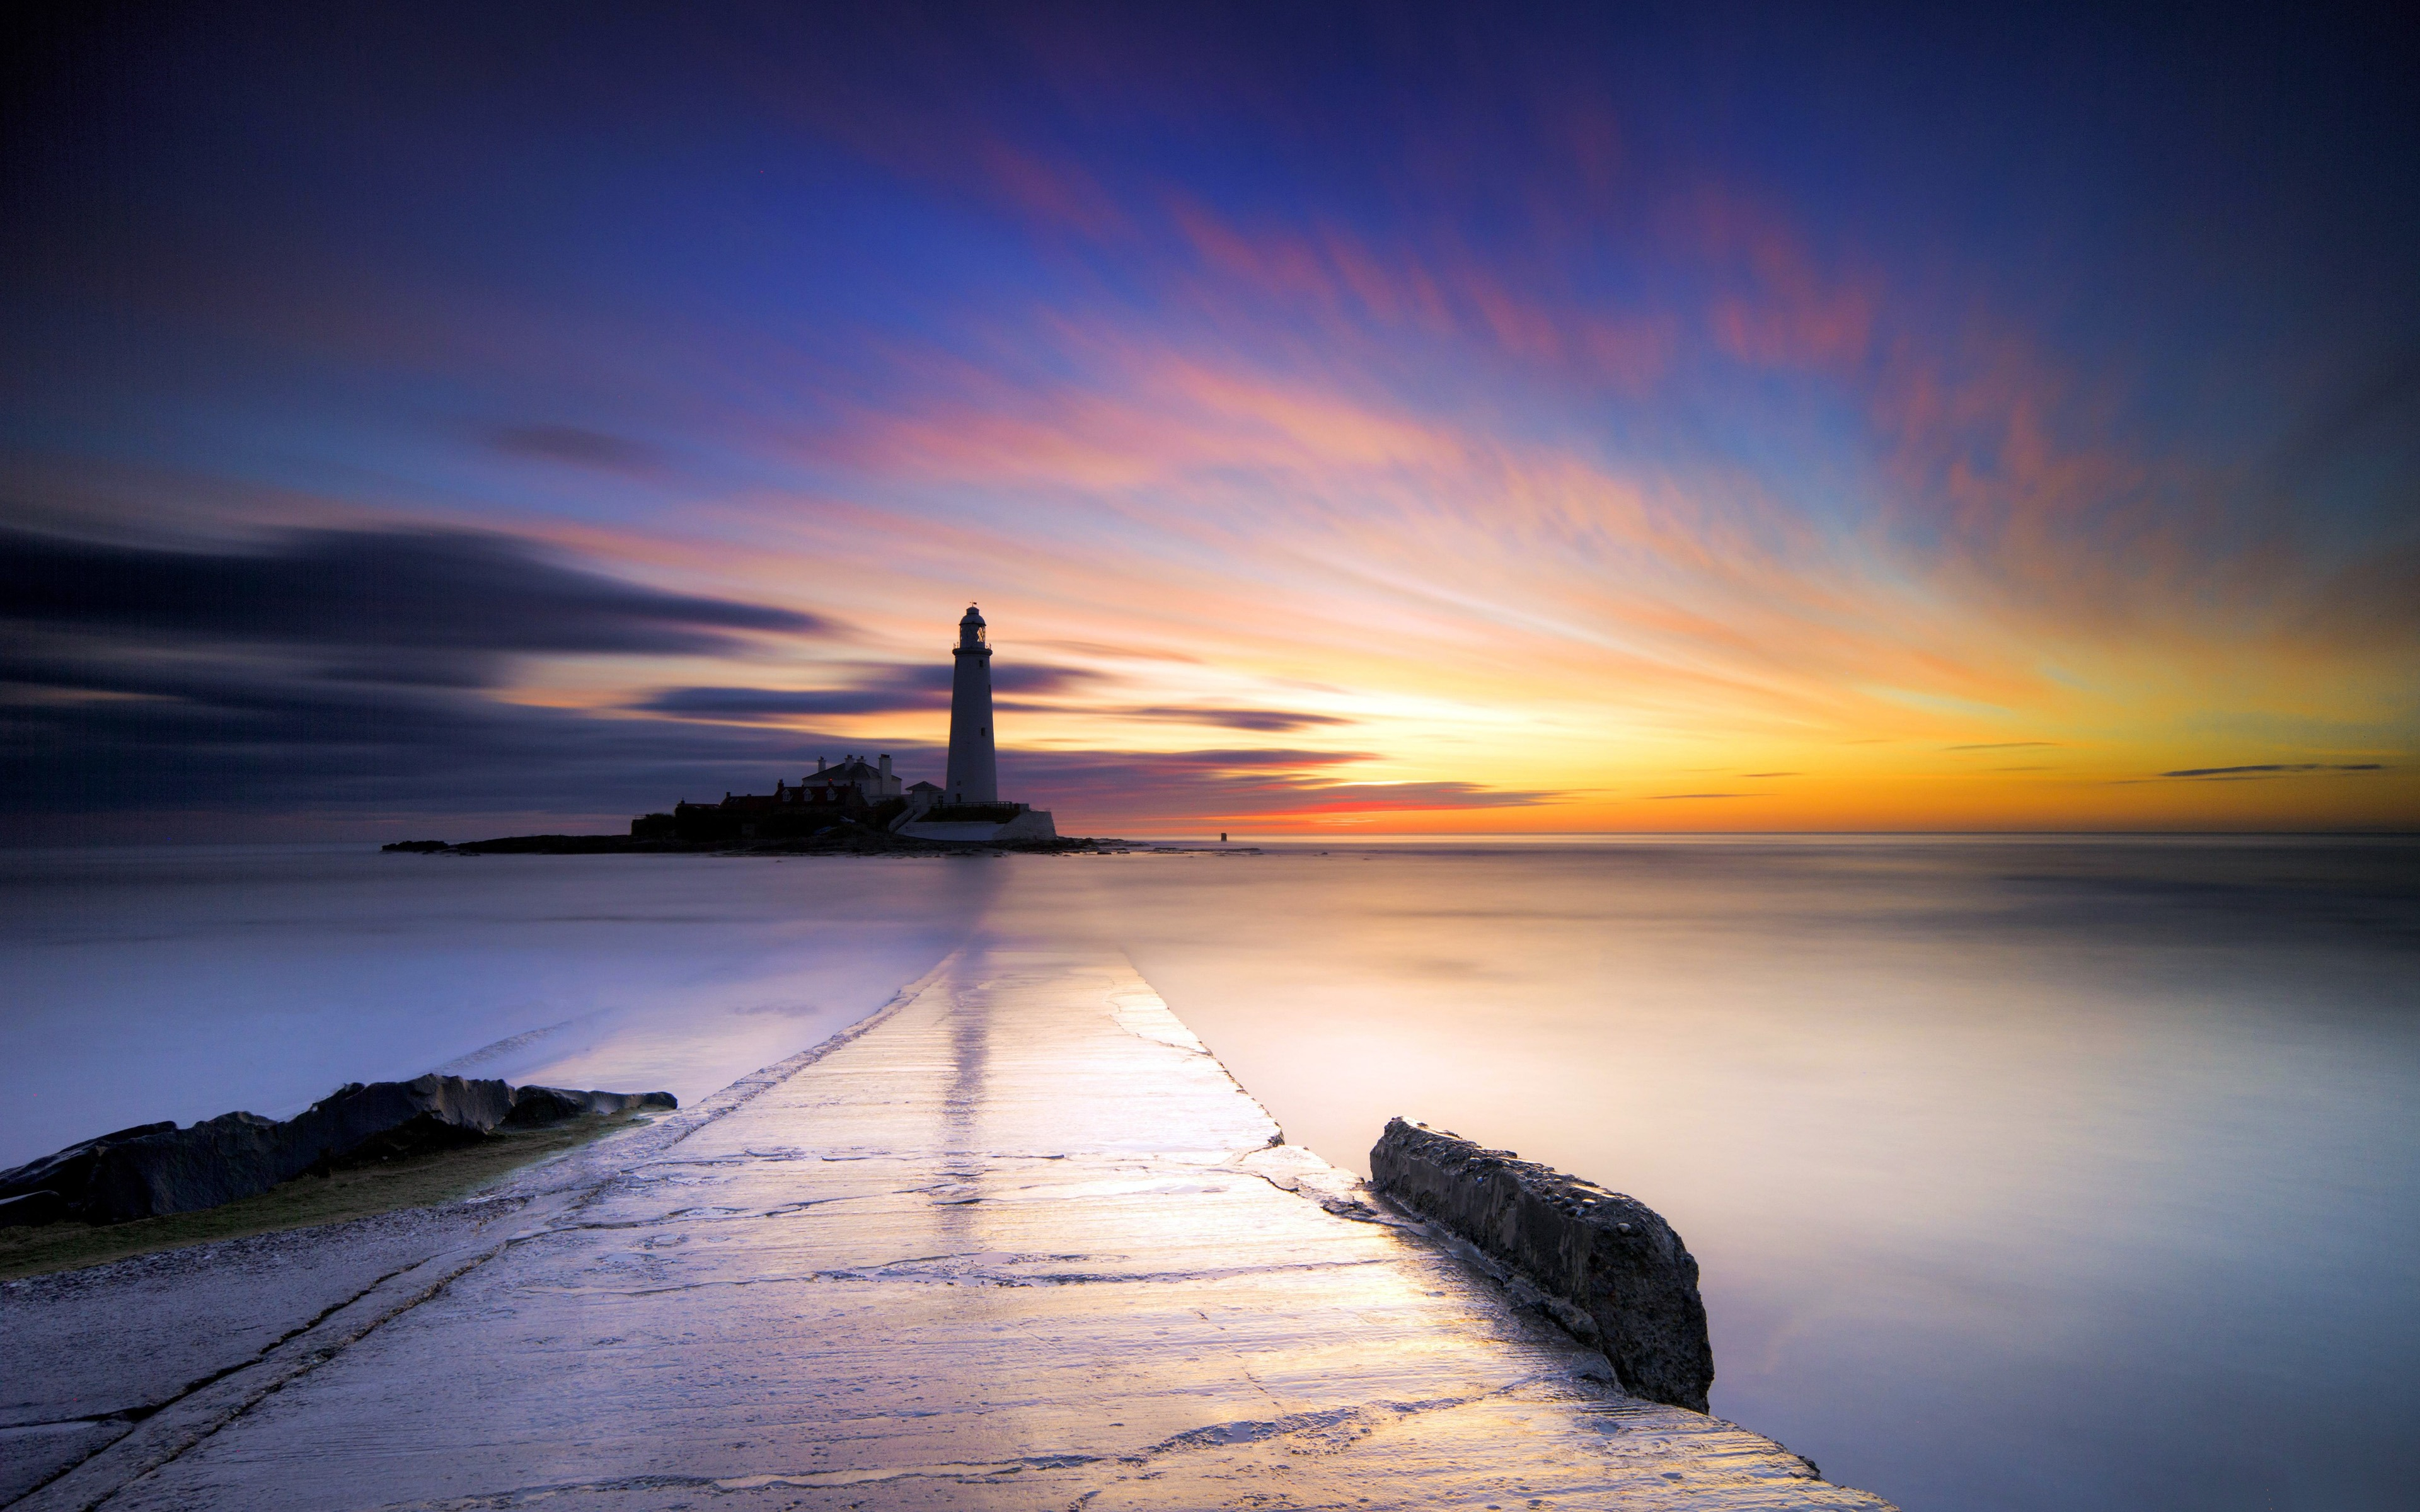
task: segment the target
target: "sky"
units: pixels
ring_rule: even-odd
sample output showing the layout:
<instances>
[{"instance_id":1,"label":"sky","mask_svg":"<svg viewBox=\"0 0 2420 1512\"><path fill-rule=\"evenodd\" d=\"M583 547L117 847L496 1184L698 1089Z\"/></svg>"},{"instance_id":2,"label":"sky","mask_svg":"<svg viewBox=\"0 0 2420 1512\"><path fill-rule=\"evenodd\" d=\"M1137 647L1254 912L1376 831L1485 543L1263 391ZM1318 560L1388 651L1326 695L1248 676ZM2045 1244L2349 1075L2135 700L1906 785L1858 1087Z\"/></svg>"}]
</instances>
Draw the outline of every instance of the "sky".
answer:
<instances>
[{"instance_id":1,"label":"sky","mask_svg":"<svg viewBox=\"0 0 2420 1512\"><path fill-rule=\"evenodd\" d=\"M10 25L0 181L0 791L17 841L442 836L592 828L875 752L939 779L954 622L979 601L996 645L1002 788L1078 834L1874 830L2412 829L2420 818L2420 57L2388 9L2137 8L535 6L28 8Z\"/></svg>"}]
</instances>

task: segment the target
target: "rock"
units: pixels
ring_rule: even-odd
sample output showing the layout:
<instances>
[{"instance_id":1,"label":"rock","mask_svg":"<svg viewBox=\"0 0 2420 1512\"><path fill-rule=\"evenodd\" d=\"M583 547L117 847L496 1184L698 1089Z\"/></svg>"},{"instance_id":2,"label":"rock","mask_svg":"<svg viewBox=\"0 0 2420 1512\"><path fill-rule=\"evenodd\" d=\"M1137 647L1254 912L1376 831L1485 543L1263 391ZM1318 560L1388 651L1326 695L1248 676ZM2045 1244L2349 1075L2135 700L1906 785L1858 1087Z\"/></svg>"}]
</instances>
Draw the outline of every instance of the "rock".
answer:
<instances>
[{"instance_id":1,"label":"rock","mask_svg":"<svg viewBox=\"0 0 2420 1512\"><path fill-rule=\"evenodd\" d=\"M1370 1157L1375 1189L1460 1236L1563 1304L1555 1315L1603 1350L1623 1389L1642 1398L1704 1412L1714 1372L1696 1261L1666 1221L1636 1199L1446 1133L1391 1119Z\"/></svg>"},{"instance_id":2,"label":"rock","mask_svg":"<svg viewBox=\"0 0 2420 1512\"><path fill-rule=\"evenodd\" d=\"M284 1124L248 1112L231 1112L183 1129L154 1133L104 1147L83 1193L67 1193L85 1222L100 1224L199 1210L260 1192L299 1172L310 1162L290 1163Z\"/></svg>"},{"instance_id":3,"label":"rock","mask_svg":"<svg viewBox=\"0 0 2420 1512\"><path fill-rule=\"evenodd\" d=\"M318 1165L359 1165L471 1143L502 1124L512 1106L513 1088L499 1078L473 1080L429 1073L407 1082L350 1084L290 1120L298 1150L309 1151L295 1172Z\"/></svg>"},{"instance_id":4,"label":"rock","mask_svg":"<svg viewBox=\"0 0 2420 1512\"><path fill-rule=\"evenodd\" d=\"M176 1131L175 1121L132 1126L84 1141L0 1174L0 1225L20 1226L50 1222L75 1212L107 1149L140 1137Z\"/></svg>"},{"instance_id":5,"label":"rock","mask_svg":"<svg viewBox=\"0 0 2420 1512\"><path fill-rule=\"evenodd\" d=\"M672 1093L660 1091L635 1094L529 1086L515 1088L511 1107L504 1121L515 1126L537 1126L592 1114L612 1114L645 1108L677 1109L677 1101Z\"/></svg>"},{"instance_id":6,"label":"rock","mask_svg":"<svg viewBox=\"0 0 2420 1512\"><path fill-rule=\"evenodd\" d=\"M621 1093L543 1088L515 1089L500 1079L471 1080L430 1073L410 1081L346 1085L289 1121L237 1111L179 1130L174 1122L147 1124L99 1136L0 1175L0 1226L45 1223L70 1215L97 1225L195 1211L258 1194L307 1171L369 1164L476 1142L502 1124L536 1125L587 1114L678 1105L669 1092Z\"/></svg>"},{"instance_id":7,"label":"rock","mask_svg":"<svg viewBox=\"0 0 2420 1512\"><path fill-rule=\"evenodd\" d=\"M511 1088L500 1080L472 1081L431 1073L411 1081L348 1085L291 1119L281 1122L245 1112L225 1114L181 1130L169 1128L103 1147L90 1180L81 1194L62 1189L86 1223L110 1223L206 1209L263 1192L310 1169L363 1164L473 1142L497 1126L510 1107Z\"/></svg>"},{"instance_id":8,"label":"rock","mask_svg":"<svg viewBox=\"0 0 2420 1512\"><path fill-rule=\"evenodd\" d=\"M70 1215L65 1199L54 1190L43 1189L0 1199L0 1227L33 1226L56 1222Z\"/></svg>"}]
</instances>

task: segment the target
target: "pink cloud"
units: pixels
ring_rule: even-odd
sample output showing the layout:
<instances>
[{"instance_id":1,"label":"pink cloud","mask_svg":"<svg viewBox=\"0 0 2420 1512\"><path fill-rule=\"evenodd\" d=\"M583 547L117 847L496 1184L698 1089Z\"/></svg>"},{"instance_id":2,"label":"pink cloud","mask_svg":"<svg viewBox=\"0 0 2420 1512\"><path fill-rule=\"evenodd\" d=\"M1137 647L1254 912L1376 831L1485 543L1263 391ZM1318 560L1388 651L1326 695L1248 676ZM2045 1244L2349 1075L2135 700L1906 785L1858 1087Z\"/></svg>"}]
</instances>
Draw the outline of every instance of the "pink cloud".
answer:
<instances>
[{"instance_id":1,"label":"pink cloud","mask_svg":"<svg viewBox=\"0 0 2420 1512\"><path fill-rule=\"evenodd\" d=\"M1823 268L1804 236L1776 209L1740 193L1709 186L1701 191L1680 218L1682 242L1703 260L1721 290L1708 306L1708 325L1718 348L1740 361L1764 366L1840 370L1859 363L1870 349L1881 301L1876 275L1846 273Z\"/></svg>"}]
</instances>

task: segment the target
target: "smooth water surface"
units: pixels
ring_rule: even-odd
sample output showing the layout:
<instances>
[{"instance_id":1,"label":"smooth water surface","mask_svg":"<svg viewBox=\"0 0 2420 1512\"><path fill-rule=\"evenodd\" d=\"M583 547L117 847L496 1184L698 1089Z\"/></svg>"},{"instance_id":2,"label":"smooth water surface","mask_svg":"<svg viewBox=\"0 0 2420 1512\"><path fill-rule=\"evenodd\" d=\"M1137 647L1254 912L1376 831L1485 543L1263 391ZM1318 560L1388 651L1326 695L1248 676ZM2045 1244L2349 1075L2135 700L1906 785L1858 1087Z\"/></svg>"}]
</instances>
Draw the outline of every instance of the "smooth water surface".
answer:
<instances>
[{"instance_id":1,"label":"smooth water surface","mask_svg":"<svg viewBox=\"0 0 2420 1512\"><path fill-rule=\"evenodd\" d=\"M0 1165L16 1164L80 1137L159 1118L188 1121L238 1108L287 1118L347 1081L407 1078L432 1070L526 1083L675 1092L685 1104L862 1018L957 946L981 915L990 881L972 866L947 872L875 859L847 867L684 856L472 857L383 855L371 848L200 848L0 853L0 986L9 1093L0 1103Z\"/></svg>"},{"instance_id":2,"label":"smooth water surface","mask_svg":"<svg viewBox=\"0 0 2420 1512\"><path fill-rule=\"evenodd\" d=\"M166 852L6 856L7 1050L14 1093L0 1114L0 1163L138 1118L292 1109L338 1081L450 1066L526 1080L671 1088L690 1099L876 1006L975 929L1115 943L1300 1142L1357 1168L1386 1116L1401 1112L1630 1191L1668 1215L1701 1260L1716 1350L1715 1408L1911 1508L2403 1508L2420 1400L2404 1364L2420 1350L2420 847L2407 841L1795 840L1293 847L1262 853L922 861L381 856L350 852Z\"/></svg>"}]
</instances>

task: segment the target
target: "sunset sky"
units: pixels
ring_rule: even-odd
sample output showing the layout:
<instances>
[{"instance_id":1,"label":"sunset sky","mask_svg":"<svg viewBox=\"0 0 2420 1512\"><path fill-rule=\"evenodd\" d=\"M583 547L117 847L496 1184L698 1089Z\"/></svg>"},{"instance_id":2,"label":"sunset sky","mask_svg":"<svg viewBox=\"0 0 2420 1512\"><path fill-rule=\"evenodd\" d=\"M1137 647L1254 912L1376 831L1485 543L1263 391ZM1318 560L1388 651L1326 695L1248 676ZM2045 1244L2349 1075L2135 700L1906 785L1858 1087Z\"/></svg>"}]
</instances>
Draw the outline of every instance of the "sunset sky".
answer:
<instances>
[{"instance_id":1,"label":"sunset sky","mask_svg":"<svg viewBox=\"0 0 2420 1512\"><path fill-rule=\"evenodd\" d=\"M20 838L365 837L592 827L868 752L938 780L954 620L978 600L998 648L1003 795L1056 810L1062 833L2413 827L2420 806L2420 58L2380 12L1994 8L1288 7L505 7L85 11L12 37L0 233L0 773Z\"/></svg>"}]
</instances>

